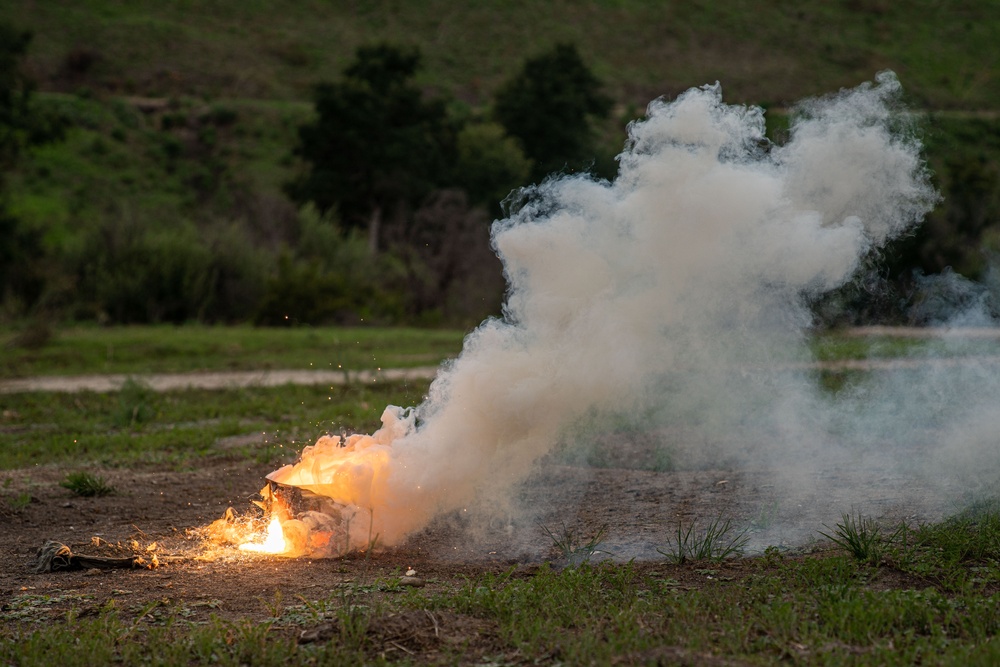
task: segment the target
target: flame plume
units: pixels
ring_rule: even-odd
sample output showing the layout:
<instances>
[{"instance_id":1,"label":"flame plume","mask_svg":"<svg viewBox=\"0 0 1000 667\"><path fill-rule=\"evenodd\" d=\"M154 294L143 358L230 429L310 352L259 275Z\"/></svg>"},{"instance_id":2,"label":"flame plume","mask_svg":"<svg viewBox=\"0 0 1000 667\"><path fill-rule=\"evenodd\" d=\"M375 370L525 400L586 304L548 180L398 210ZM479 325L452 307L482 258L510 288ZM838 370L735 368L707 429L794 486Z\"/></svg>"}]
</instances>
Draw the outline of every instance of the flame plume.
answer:
<instances>
[{"instance_id":1,"label":"flame plume","mask_svg":"<svg viewBox=\"0 0 1000 667\"><path fill-rule=\"evenodd\" d=\"M287 545L285 540L281 523L277 516L270 521L264 541L259 543L253 542L244 543L239 546L239 550L257 553L275 554L276 555L281 554L287 551Z\"/></svg>"}]
</instances>

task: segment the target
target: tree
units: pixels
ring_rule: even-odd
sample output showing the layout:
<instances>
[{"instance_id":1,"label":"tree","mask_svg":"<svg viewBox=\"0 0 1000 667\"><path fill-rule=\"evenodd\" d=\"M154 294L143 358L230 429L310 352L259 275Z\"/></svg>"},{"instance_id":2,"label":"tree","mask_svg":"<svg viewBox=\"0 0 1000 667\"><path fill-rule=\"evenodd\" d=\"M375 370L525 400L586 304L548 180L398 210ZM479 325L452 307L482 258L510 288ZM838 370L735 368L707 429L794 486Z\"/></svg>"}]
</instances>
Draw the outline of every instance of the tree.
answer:
<instances>
[{"instance_id":1,"label":"tree","mask_svg":"<svg viewBox=\"0 0 1000 667\"><path fill-rule=\"evenodd\" d=\"M317 86L315 94L316 120L300 127L296 154L308 164L308 171L287 186L287 193L298 203L313 202L323 214L336 207L345 226L368 229L370 252L378 250L384 218L402 224L408 209L414 206L435 187L448 181L455 154L455 129L448 120L444 103L440 100L427 100L411 81L421 64L419 51L385 44L359 48L354 62L345 70L342 82Z\"/></svg>"},{"instance_id":2,"label":"tree","mask_svg":"<svg viewBox=\"0 0 1000 667\"><path fill-rule=\"evenodd\" d=\"M62 134L62 124L59 119L36 108L32 99L33 85L21 68L22 61L27 52L32 36L30 32L21 31L6 23L0 23L0 299L15 295L28 305L39 299L44 281L44 269L40 267L41 241L38 231L24 229L15 216L10 213L6 204L6 176L17 164L24 151L32 146L56 139Z\"/></svg>"},{"instance_id":3,"label":"tree","mask_svg":"<svg viewBox=\"0 0 1000 667\"><path fill-rule=\"evenodd\" d=\"M471 123L462 128L457 138L458 168L456 177L458 185L466 191L470 205L485 206L493 215L501 212L500 202L506 198L513 189L527 185L531 172L531 163L520 148L518 141L507 135L502 127L495 123Z\"/></svg>"},{"instance_id":4,"label":"tree","mask_svg":"<svg viewBox=\"0 0 1000 667\"><path fill-rule=\"evenodd\" d=\"M520 73L503 85L496 97L494 116L509 134L520 141L527 157L534 162L532 176L537 182L552 172L568 167L579 167L594 159L593 121L607 118L611 110L611 100L601 92L601 84L583 62L574 45L560 44L548 52L526 61Z\"/></svg>"}]
</instances>

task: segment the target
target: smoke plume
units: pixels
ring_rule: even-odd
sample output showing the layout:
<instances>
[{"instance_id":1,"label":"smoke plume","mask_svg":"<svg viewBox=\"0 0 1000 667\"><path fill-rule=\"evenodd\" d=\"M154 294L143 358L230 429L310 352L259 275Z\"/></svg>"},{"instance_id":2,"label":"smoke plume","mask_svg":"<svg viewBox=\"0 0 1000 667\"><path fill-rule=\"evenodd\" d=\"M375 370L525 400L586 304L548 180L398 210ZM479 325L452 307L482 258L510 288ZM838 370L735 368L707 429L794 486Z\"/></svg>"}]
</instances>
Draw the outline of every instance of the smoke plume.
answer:
<instances>
[{"instance_id":1,"label":"smoke plume","mask_svg":"<svg viewBox=\"0 0 1000 667\"><path fill-rule=\"evenodd\" d=\"M502 318L488 320L466 338L462 355L441 370L422 406L406 411L390 407L377 434L306 449L301 463L274 473L276 481L303 484L347 506L373 510L374 531L388 544L398 543L442 513L483 505L500 510L543 458L586 442L614 460L619 443L586 438L614 422L656 434L656 444L675 468L752 465L769 467L790 486L826 465L867 465L864 456L895 457L907 440L924 464L914 476L941 465L964 474L980 470L985 452L991 452L1000 414L982 392L993 380L980 368L955 376L945 385L921 371L890 373L834 394L816 387L815 372L794 370L812 359L807 344L811 300L850 281L864 258L917 224L938 199L899 101L900 85L892 72L883 72L873 82L799 105L787 141L778 147L767 140L762 109L724 104L719 84L690 90L673 100L654 100L644 119L631 123L618 177L610 183L582 175L556 177L520 193L508 218L493 224L493 244L504 265L508 290Z\"/></svg>"}]
</instances>

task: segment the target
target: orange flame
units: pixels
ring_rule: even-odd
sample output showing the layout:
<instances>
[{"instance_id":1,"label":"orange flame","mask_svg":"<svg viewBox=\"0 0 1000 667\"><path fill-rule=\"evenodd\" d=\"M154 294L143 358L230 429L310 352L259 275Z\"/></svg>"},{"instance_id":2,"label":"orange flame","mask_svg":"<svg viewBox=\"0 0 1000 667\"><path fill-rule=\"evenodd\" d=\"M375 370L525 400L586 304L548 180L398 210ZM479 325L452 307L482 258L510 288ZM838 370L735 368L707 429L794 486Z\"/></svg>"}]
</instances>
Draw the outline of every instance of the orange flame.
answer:
<instances>
[{"instance_id":1,"label":"orange flame","mask_svg":"<svg viewBox=\"0 0 1000 667\"><path fill-rule=\"evenodd\" d=\"M281 523L277 517L273 517L268 527L266 537L262 543L250 542L244 543L239 546L239 550L258 553L277 554L285 553L287 547L282 528Z\"/></svg>"},{"instance_id":2,"label":"orange flame","mask_svg":"<svg viewBox=\"0 0 1000 667\"><path fill-rule=\"evenodd\" d=\"M398 469L394 444L415 430L416 416L410 411L390 405L382 415L383 427L371 435L354 434L342 439L339 435L327 435L318 439L315 444L304 448L297 463L284 466L266 476L269 483L295 488L330 499L339 507L330 511L341 513L336 521L317 522L316 512L305 512L303 516L284 515L284 553L289 555L332 550L340 551L362 548L376 535L386 538L385 528L393 521L412 516L412 503L393 502L395 488L389 479ZM368 527L351 529L351 519L358 513L369 518Z\"/></svg>"}]
</instances>

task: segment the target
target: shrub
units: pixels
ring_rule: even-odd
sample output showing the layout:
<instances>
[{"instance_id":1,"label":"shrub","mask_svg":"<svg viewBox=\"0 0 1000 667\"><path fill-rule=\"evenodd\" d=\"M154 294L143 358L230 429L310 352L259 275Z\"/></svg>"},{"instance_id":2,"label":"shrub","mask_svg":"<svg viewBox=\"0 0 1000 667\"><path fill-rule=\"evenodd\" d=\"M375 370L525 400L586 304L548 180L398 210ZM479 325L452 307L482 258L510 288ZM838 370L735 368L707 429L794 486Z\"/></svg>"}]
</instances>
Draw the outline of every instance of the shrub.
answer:
<instances>
[{"instance_id":1,"label":"shrub","mask_svg":"<svg viewBox=\"0 0 1000 667\"><path fill-rule=\"evenodd\" d=\"M182 223L171 229L149 231L143 228L139 220L118 218L102 224L89 238L80 269L82 290L112 321L120 323L150 323L167 322L178 323L202 317L210 301L212 288L211 255L191 225Z\"/></svg>"},{"instance_id":2,"label":"shrub","mask_svg":"<svg viewBox=\"0 0 1000 667\"><path fill-rule=\"evenodd\" d=\"M343 275L325 268L316 260L298 261L286 250L279 257L276 274L268 281L262 301L254 320L256 324L274 326L306 324L318 324L326 322L348 322L354 320L358 313L365 310L365 303L372 294L365 286L348 284Z\"/></svg>"}]
</instances>

